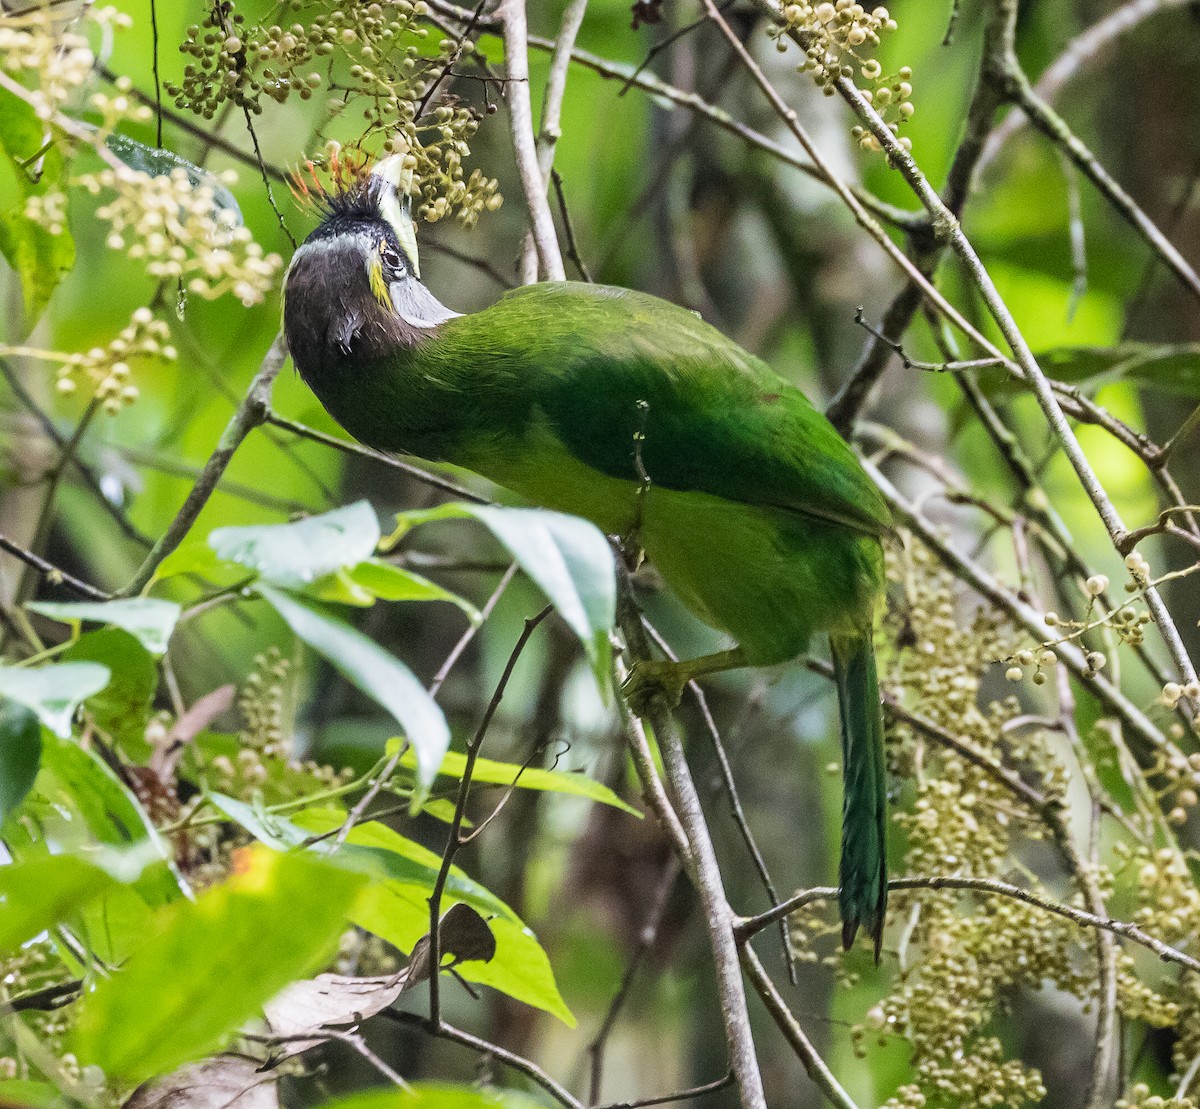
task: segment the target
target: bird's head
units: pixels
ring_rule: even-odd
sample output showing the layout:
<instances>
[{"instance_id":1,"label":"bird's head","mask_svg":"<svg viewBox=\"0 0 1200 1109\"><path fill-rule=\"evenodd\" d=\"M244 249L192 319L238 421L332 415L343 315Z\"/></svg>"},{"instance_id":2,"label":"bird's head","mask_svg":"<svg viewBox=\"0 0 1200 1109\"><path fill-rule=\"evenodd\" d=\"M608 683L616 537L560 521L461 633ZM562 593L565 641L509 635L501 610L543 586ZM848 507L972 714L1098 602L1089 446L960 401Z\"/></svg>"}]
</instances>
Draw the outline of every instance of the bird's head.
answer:
<instances>
[{"instance_id":1,"label":"bird's head","mask_svg":"<svg viewBox=\"0 0 1200 1109\"><path fill-rule=\"evenodd\" d=\"M419 263L410 196L412 172L403 168L403 155L393 155L377 161L369 171L346 174L331 190L304 191L322 216L319 224L295 253L284 282L284 326L296 366L307 376L310 366L340 358L380 356L397 345L412 345L453 315L419 281Z\"/></svg>"}]
</instances>

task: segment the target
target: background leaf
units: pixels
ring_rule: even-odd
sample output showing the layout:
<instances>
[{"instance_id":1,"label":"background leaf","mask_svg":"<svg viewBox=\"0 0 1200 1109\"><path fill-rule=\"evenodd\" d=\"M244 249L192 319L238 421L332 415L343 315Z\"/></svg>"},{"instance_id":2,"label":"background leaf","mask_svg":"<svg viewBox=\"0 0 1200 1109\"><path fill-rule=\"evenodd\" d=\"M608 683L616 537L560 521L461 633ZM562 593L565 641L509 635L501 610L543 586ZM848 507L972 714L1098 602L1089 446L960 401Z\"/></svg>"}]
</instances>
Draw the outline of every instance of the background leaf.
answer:
<instances>
[{"instance_id":1,"label":"background leaf","mask_svg":"<svg viewBox=\"0 0 1200 1109\"><path fill-rule=\"evenodd\" d=\"M350 682L389 711L403 728L405 737L416 752L418 797L430 786L449 744L450 732L442 710L404 664L359 632L338 619L318 611L294 597L265 585L258 585L258 591L279 613L299 638L324 657Z\"/></svg>"},{"instance_id":2,"label":"background leaf","mask_svg":"<svg viewBox=\"0 0 1200 1109\"><path fill-rule=\"evenodd\" d=\"M87 901L97 896L115 880L102 868L68 855L48 855L0 867L0 952L10 952L40 932L54 926Z\"/></svg>"},{"instance_id":3,"label":"background leaf","mask_svg":"<svg viewBox=\"0 0 1200 1109\"><path fill-rule=\"evenodd\" d=\"M24 300L26 330L31 329L43 312L51 295L75 261L75 242L65 224L60 234L51 234L47 228L26 216L23 202L0 209L0 251L20 278ZM0 89L0 146L6 154L22 200L59 190L63 182L64 161L57 141L46 144L51 134L31 106L8 90Z\"/></svg>"},{"instance_id":4,"label":"background leaf","mask_svg":"<svg viewBox=\"0 0 1200 1109\"><path fill-rule=\"evenodd\" d=\"M97 622L122 629L132 635L151 653L160 657L166 653L170 637L182 610L176 602L154 598L139 597L103 602L31 602L25 607L46 617L78 626L83 621Z\"/></svg>"},{"instance_id":5,"label":"background leaf","mask_svg":"<svg viewBox=\"0 0 1200 1109\"><path fill-rule=\"evenodd\" d=\"M31 710L9 702L0 702L0 828L4 825L10 815L19 807L33 785L39 769L42 745L40 724Z\"/></svg>"},{"instance_id":6,"label":"background leaf","mask_svg":"<svg viewBox=\"0 0 1200 1109\"><path fill-rule=\"evenodd\" d=\"M338 569L356 564L372 555L380 537L378 519L367 501L359 501L330 512L285 524L219 528L209 535L208 544L220 558L237 563L257 573L263 581L290 589L302 589Z\"/></svg>"},{"instance_id":7,"label":"background leaf","mask_svg":"<svg viewBox=\"0 0 1200 1109\"><path fill-rule=\"evenodd\" d=\"M138 1083L211 1051L289 982L317 970L330 955L364 878L303 854L282 854L257 846L240 855L235 875L192 902L166 908L157 922L159 929L116 975L103 981L82 1004L75 1040L79 1058L102 1066L111 1077Z\"/></svg>"},{"instance_id":8,"label":"background leaf","mask_svg":"<svg viewBox=\"0 0 1200 1109\"><path fill-rule=\"evenodd\" d=\"M32 710L46 727L61 738L70 735L73 716L80 703L108 685L111 675L108 667L92 662L63 662L28 668L0 666L0 697L6 697Z\"/></svg>"},{"instance_id":9,"label":"background leaf","mask_svg":"<svg viewBox=\"0 0 1200 1109\"><path fill-rule=\"evenodd\" d=\"M409 527L435 520L474 518L488 527L545 595L582 643L602 690L608 690L611 659L610 635L615 619L615 568L612 550L606 537L595 525L578 517L546 510L455 503L399 516L400 525Z\"/></svg>"},{"instance_id":10,"label":"background leaf","mask_svg":"<svg viewBox=\"0 0 1200 1109\"><path fill-rule=\"evenodd\" d=\"M472 782L509 786L516 782L518 788L559 793L582 797L618 808L641 819L644 814L623 800L608 787L580 773L529 767L523 769L521 765L477 757L472 772ZM461 752L448 751L441 764L439 775L461 779L467 758ZM416 764L413 751L406 751L401 758L400 766L410 768ZM389 741L389 750L392 746L400 741Z\"/></svg>"}]
</instances>

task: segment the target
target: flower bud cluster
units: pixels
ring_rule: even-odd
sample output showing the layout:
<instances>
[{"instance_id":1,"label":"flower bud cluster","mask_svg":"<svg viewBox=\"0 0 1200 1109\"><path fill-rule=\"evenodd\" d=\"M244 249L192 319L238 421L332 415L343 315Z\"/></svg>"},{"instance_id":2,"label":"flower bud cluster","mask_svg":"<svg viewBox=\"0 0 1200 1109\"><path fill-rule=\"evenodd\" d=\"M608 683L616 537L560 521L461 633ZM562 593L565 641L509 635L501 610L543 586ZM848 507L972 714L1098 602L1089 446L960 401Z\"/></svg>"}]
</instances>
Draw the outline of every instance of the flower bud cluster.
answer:
<instances>
[{"instance_id":1,"label":"flower bud cluster","mask_svg":"<svg viewBox=\"0 0 1200 1109\"><path fill-rule=\"evenodd\" d=\"M57 371L56 388L60 394L69 395L77 391L82 380L86 381L106 412L114 416L138 398L139 391L132 381L131 363L143 358L173 361L177 356L175 348L165 341L169 337L166 322L155 318L148 308L143 307L134 312L128 325L106 346L61 356L62 363Z\"/></svg>"},{"instance_id":2,"label":"flower bud cluster","mask_svg":"<svg viewBox=\"0 0 1200 1109\"><path fill-rule=\"evenodd\" d=\"M245 226L236 226L231 212L216 208L212 186L192 184L185 170L177 167L166 175L153 176L124 167L86 175L77 181L94 195L109 191L115 195L98 209L96 215L110 224L107 245L145 263L147 272L156 278L184 281L189 292L211 299L230 291L246 306L257 305L271 288L283 261L276 253L266 254Z\"/></svg>"},{"instance_id":3,"label":"flower bud cluster","mask_svg":"<svg viewBox=\"0 0 1200 1109\"><path fill-rule=\"evenodd\" d=\"M27 5L23 14L6 14L0 24L0 66L11 75L33 74L29 95L42 119L49 119L67 104L92 73L95 59L86 37L74 30L66 30L52 17L49 6ZM86 18L105 27L129 27L132 19L110 6L89 9Z\"/></svg>"},{"instance_id":4,"label":"flower bud cluster","mask_svg":"<svg viewBox=\"0 0 1200 1109\"><path fill-rule=\"evenodd\" d=\"M442 38L434 51L425 44L430 30L419 22L429 12L423 0L395 0L360 5L327 0L305 7L304 23L260 25L248 21L230 0L214 3L203 23L191 27L181 50L194 60L186 64L182 84L167 86L179 105L211 119L227 100L258 114L264 97L282 103L294 94L308 100L332 73L337 95L330 106L340 112L353 105L360 108L366 125L363 137L385 134L384 151L410 154L420 218L430 223L455 214L465 227L473 225L484 211L495 210L501 203L496 180L476 171L467 176L463 166L480 119L476 111L449 98L429 112L424 101L454 60L475 50L473 42Z\"/></svg>"},{"instance_id":5,"label":"flower bud cluster","mask_svg":"<svg viewBox=\"0 0 1200 1109\"><path fill-rule=\"evenodd\" d=\"M291 739L288 730L286 716L286 688L291 666L290 660L284 657L277 648L272 647L264 654L257 655L254 660L254 668L246 678L239 695L237 704L244 723L240 736L244 748L251 749L269 757L287 758Z\"/></svg>"}]
</instances>

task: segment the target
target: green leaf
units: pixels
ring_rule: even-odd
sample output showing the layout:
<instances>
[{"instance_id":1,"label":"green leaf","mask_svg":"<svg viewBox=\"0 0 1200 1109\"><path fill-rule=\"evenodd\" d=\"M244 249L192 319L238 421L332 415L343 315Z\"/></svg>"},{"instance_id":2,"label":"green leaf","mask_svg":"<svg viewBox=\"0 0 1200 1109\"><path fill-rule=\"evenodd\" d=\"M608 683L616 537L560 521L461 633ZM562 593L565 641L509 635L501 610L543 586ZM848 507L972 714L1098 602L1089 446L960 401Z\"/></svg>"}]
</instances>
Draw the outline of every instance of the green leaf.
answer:
<instances>
[{"instance_id":1,"label":"green leaf","mask_svg":"<svg viewBox=\"0 0 1200 1109\"><path fill-rule=\"evenodd\" d=\"M449 728L441 709L407 667L364 635L338 619L303 603L295 597L260 583L257 590L276 610L297 636L329 661L346 679L389 711L403 728L405 737L416 753L418 791L413 797L416 806L432 782L450 741Z\"/></svg>"},{"instance_id":2,"label":"green leaf","mask_svg":"<svg viewBox=\"0 0 1200 1109\"><path fill-rule=\"evenodd\" d=\"M0 697L6 697L33 711L49 730L62 737L70 735L73 716L80 703L105 687L112 676L107 667L91 662L66 662L30 668L0 666Z\"/></svg>"},{"instance_id":3,"label":"green leaf","mask_svg":"<svg viewBox=\"0 0 1200 1109\"><path fill-rule=\"evenodd\" d=\"M472 782L509 786L515 783L520 788L579 796L615 807L642 818L641 812L624 801L608 787L579 773L568 772L529 767L522 769L521 765L477 757L472 772ZM444 757L438 774L461 780L466 764L466 755L450 750ZM413 753L407 750L401 757L400 766L408 768L414 767ZM389 753L397 749L399 741L393 740L388 743Z\"/></svg>"},{"instance_id":4,"label":"green leaf","mask_svg":"<svg viewBox=\"0 0 1200 1109\"><path fill-rule=\"evenodd\" d=\"M80 1060L100 1065L112 1078L137 1084L216 1049L286 984L320 969L332 953L364 878L303 854L284 854L254 847L240 856L234 876L191 903L178 903L159 914L159 929L114 976L105 980L81 1004L75 1042Z\"/></svg>"},{"instance_id":5,"label":"green leaf","mask_svg":"<svg viewBox=\"0 0 1200 1109\"><path fill-rule=\"evenodd\" d=\"M602 532L589 522L577 517L546 510L452 503L429 510L403 514L398 518L401 529L438 519L473 518L484 524L512 555L528 576L538 585L582 643L602 690L607 693L611 660L610 634L615 620L615 568L611 547Z\"/></svg>"},{"instance_id":6,"label":"green leaf","mask_svg":"<svg viewBox=\"0 0 1200 1109\"><path fill-rule=\"evenodd\" d=\"M75 243L66 225L59 234L51 234L47 228L26 216L24 202L7 206L0 214L0 251L21 279L28 330L36 323L56 287L75 262ZM65 161L57 143L47 144L49 132L32 107L12 92L0 88L0 147L6 153L23 202L32 196L43 196L62 187Z\"/></svg>"},{"instance_id":7,"label":"green leaf","mask_svg":"<svg viewBox=\"0 0 1200 1109\"><path fill-rule=\"evenodd\" d=\"M116 627L108 627L83 634L62 656L63 661L100 663L110 671L110 681L103 689L86 700L85 708L100 729L115 740L130 757L141 764L149 758L151 749L145 738L145 730L153 711L153 705L158 686L158 669L154 658L134 635Z\"/></svg>"},{"instance_id":8,"label":"green leaf","mask_svg":"<svg viewBox=\"0 0 1200 1109\"><path fill-rule=\"evenodd\" d=\"M1132 380L1162 391L1200 401L1200 344L1156 344L1136 342L1125 342L1110 346L1082 346L1053 348L1036 355L1047 375L1070 384L1086 385L1090 390L1118 380Z\"/></svg>"},{"instance_id":9,"label":"green leaf","mask_svg":"<svg viewBox=\"0 0 1200 1109\"><path fill-rule=\"evenodd\" d=\"M43 747L43 769L66 795L66 799L79 813L92 836L104 844L122 848L147 842L157 857L169 865L173 857L136 799L94 750L84 748L69 739L50 737ZM167 866L148 868L136 884L139 892L152 905L164 904L178 897L180 887Z\"/></svg>"},{"instance_id":10,"label":"green leaf","mask_svg":"<svg viewBox=\"0 0 1200 1109\"><path fill-rule=\"evenodd\" d=\"M346 843L361 851L375 848L376 863L385 868L390 880L372 882L356 903L353 920L359 926L383 938L407 954L429 929L429 897L441 860L438 855L375 821L354 827ZM560 993L547 955L534 934L507 904L452 866L442 899L443 912L455 903L464 902L485 915L496 941L496 954L489 963L468 962L457 968L465 979L492 987L555 1016L572 1028L576 1022ZM338 827L343 815L326 810L309 810L296 816L296 822L318 834Z\"/></svg>"},{"instance_id":11,"label":"green leaf","mask_svg":"<svg viewBox=\"0 0 1200 1109\"><path fill-rule=\"evenodd\" d=\"M378 822L368 821L353 828L336 858L344 864L383 880L419 886L423 890L424 926L416 938L428 929L428 905L425 899L434 886L441 864L441 856ZM505 917L515 921L519 919L510 907L456 866L451 866L446 883L446 890L451 900L465 902L485 914ZM339 827L345 815L332 809L309 809L297 814L283 838L296 834L290 829L301 830L303 840L315 834L325 834ZM330 840L324 840L313 848L332 852L336 849Z\"/></svg>"},{"instance_id":12,"label":"green leaf","mask_svg":"<svg viewBox=\"0 0 1200 1109\"><path fill-rule=\"evenodd\" d=\"M324 1104L318 1109L546 1109L546 1103L526 1093L517 1090L437 1083L416 1083L406 1090L397 1088L375 1089L353 1094Z\"/></svg>"},{"instance_id":13,"label":"green leaf","mask_svg":"<svg viewBox=\"0 0 1200 1109\"><path fill-rule=\"evenodd\" d=\"M378 521L373 509L365 500L326 513L286 524L219 528L209 535L208 544L220 558L237 563L257 573L263 581L290 589L300 590L341 568L355 565L373 554L380 537Z\"/></svg>"},{"instance_id":14,"label":"green leaf","mask_svg":"<svg viewBox=\"0 0 1200 1109\"><path fill-rule=\"evenodd\" d=\"M478 624L481 618L477 609L465 599L410 571L374 558L359 563L348 571L350 578L358 585L378 599L389 601L445 601L454 604L464 611L472 622Z\"/></svg>"},{"instance_id":15,"label":"green leaf","mask_svg":"<svg viewBox=\"0 0 1200 1109\"><path fill-rule=\"evenodd\" d=\"M0 867L0 952L9 953L39 933L59 923L87 901L97 896L115 880L99 867L69 855L48 855Z\"/></svg>"},{"instance_id":16,"label":"green leaf","mask_svg":"<svg viewBox=\"0 0 1200 1109\"><path fill-rule=\"evenodd\" d=\"M151 653L160 657L166 653L168 642L181 613L181 607L174 602L162 599L139 597L105 602L31 602L25 607L44 616L78 627L82 621L92 621L120 628L132 635Z\"/></svg>"},{"instance_id":17,"label":"green leaf","mask_svg":"<svg viewBox=\"0 0 1200 1109\"><path fill-rule=\"evenodd\" d=\"M156 570L153 581L158 581L181 575L195 575L218 587L226 587L249 577L245 568L233 562L220 558L207 541L198 540L182 544L166 557Z\"/></svg>"},{"instance_id":18,"label":"green leaf","mask_svg":"<svg viewBox=\"0 0 1200 1109\"><path fill-rule=\"evenodd\" d=\"M21 804L31 788L38 773L42 749L41 728L35 715L29 709L7 702L0 702L0 828Z\"/></svg>"},{"instance_id":19,"label":"green leaf","mask_svg":"<svg viewBox=\"0 0 1200 1109\"><path fill-rule=\"evenodd\" d=\"M61 1109L67 1104L57 1088L48 1083L25 1079L0 1080L0 1103L9 1106L21 1106L30 1109Z\"/></svg>"},{"instance_id":20,"label":"green leaf","mask_svg":"<svg viewBox=\"0 0 1200 1109\"><path fill-rule=\"evenodd\" d=\"M153 176L167 176L177 169L182 169L194 188L205 187L211 192L215 211L229 213L226 226L232 227L243 224L243 217L235 197L220 181L216 176L168 150L149 146L119 132L113 132L106 137L105 144L118 158L132 169Z\"/></svg>"}]
</instances>

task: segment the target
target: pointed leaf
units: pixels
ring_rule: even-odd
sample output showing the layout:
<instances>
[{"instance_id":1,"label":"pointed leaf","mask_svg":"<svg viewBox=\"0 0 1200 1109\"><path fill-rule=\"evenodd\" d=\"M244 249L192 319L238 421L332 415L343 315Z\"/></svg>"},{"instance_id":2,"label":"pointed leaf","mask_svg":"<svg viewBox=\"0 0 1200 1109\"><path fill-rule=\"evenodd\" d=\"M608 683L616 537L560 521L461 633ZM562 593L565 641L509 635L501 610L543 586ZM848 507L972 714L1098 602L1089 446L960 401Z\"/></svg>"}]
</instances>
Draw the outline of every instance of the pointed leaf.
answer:
<instances>
[{"instance_id":1,"label":"pointed leaf","mask_svg":"<svg viewBox=\"0 0 1200 1109\"><path fill-rule=\"evenodd\" d=\"M109 682L111 675L107 667L91 662L67 662L28 668L0 666L0 697L6 697L32 710L49 730L61 737L69 736L75 711L84 700L103 689Z\"/></svg>"},{"instance_id":2,"label":"pointed leaf","mask_svg":"<svg viewBox=\"0 0 1200 1109\"><path fill-rule=\"evenodd\" d=\"M610 633L615 621L616 587L614 557L607 539L596 526L578 517L545 510L456 503L425 511L403 514L399 519L402 528L434 520L472 517L485 525L513 556L527 575L538 585L582 643L602 689L607 691L611 656Z\"/></svg>"},{"instance_id":3,"label":"pointed leaf","mask_svg":"<svg viewBox=\"0 0 1200 1109\"><path fill-rule=\"evenodd\" d=\"M38 772L42 750L41 728L35 715L27 708L8 702L0 702L0 828L4 825L10 815L20 806L33 784Z\"/></svg>"},{"instance_id":4,"label":"pointed leaf","mask_svg":"<svg viewBox=\"0 0 1200 1109\"><path fill-rule=\"evenodd\" d=\"M138 1083L215 1049L289 982L316 971L330 956L364 878L303 853L282 854L257 846L239 855L234 876L191 903L178 903L159 913L159 929L114 976L102 981L82 1003L76 1034L76 1055L99 1065L114 1079Z\"/></svg>"},{"instance_id":5,"label":"pointed leaf","mask_svg":"<svg viewBox=\"0 0 1200 1109\"><path fill-rule=\"evenodd\" d=\"M444 1083L416 1083L407 1089L394 1088L367 1090L325 1103L318 1109L546 1109L546 1103L522 1091L502 1088L459 1085Z\"/></svg>"},{"instance_id":6,"label":"pointed leaf","mask_svg":"<svg viewBox=\"0 0 1200 1109\"><path fill-rule=\"evenodd\" d=\"M263 581L292 589L301 589L340 568L354 565L371 556L380 538L378 520L371 506L364 500L330 512L286 524L219 528L209 535L208 544L220 558L237 563L259 574Z\"/></svg>"},{"instance_id":7,"label":"pointed leaf","mask_svg":"<svg viewBox=\"0 0 1200 1109\"><path fill-rule=\"evenodd\" d=\"M148 868L136 884L139 893L152 905L165 904L179 897L180 885L167 867L173 863L173 854L162 840L139 802L94 750L82 747L68 738L49 737L43 747L43 772L52 776L46 792L55 784L65 795L60 802L69 804L79 813L91 836L102 843L115 847L148 844L148 849L168 866Z\"/></svg>"},{"instance_id":8,"label":"pointed leaf","mask_svg":"<svg viewBox=\"0 0 1200 1109\"><path fill-rule=\"evenodd\" d=\"M114 881L112 877L99 867L69 855L54 855L24 861L0 867L0 953L9 953L39 933L57 924L87 901L97 896Z\"/></svg>"},{"instance_id":9,"label":"pointed leaf","mask_svg":"<svg viewBox=\"0 0 1200 1109\"><path fill-rule=\"evenodd\" d=\"M579 796L621 809L641 819L644 814L623 800L608 787L579 773L529 767L477 757L472 772L472 782L509 786L515 784L520 788ZM466 765L466 756L460 752L448 751L438 772L440 776L461 779ZM400 763L402 767L411 768L416 764L411 749L402 755ZM397 740L389 741L389 753L396 749Z\"/></svg>"},{"instance_id":10,"label":"pointed leaf","mask_svg":"<svg viewBox=\"0 0 1200 1109\"><path fill-rule=\"evenodd\" d=\"M450 731L441 709L407 667L364 635L343 622L302 602L297 598L266 585L258 585L257 590L276 610L297 636L329 661L345 678L391 713L404 730L405 737L416 753L418 796L426 792L449 745Z\"/></svg>"},{"instance_id":11,"label":"pointed leaf","mask_svg":"<svg viewBox=\"0 0 1200 1109\"><path fill-rule=\"evenodd\" d=\"M47 855L28 859L0 867L0 952L12 951L37 934L57 924L110 888L135 881L146 866L154 861L154 853L143 850L120 852L106 851L93 852L89 860L70 855Z\"/></svg>"},{"instance_id":12,"label":"pointed leaf","mask_svg":"<svg viewBox=\"0 0 1200 1109\"><path fill-rule=\"evenodd\" d=\"M75 262L75 243L65 224L57 235L25 214L25 200L32 196L43 196L62 187L64 161L58 143L49 141L52 134L31 106L9 90L0 89L0 147L7 156L23 202L9 205L0 215L0 251L20 278L25 306L25 323L29 329L36 323L56 287Z\"/></svg>"},{"instance_id":13,"label":"pointed leaf","mask_svg":"<svg viewBox=\"0 0 1200 1109\"><path fill-rule=\"evenodd\" d=\"M83 621L92 621L120 628L134 636L151 653L160 657L166 653L168 643L182 610L177 603L163 599L140 597L103 602L31 602L25 607L46 617L77 626Z\"/></svg>"},{"instance_id":14,"label":"pointed leaf","mask_svg":"<svg viewBox=\"0 0 1200 1109\"><path fill-rule=\"evenodd\" d=\"M446 601L454 604L464 611L474 624L480 621L479 611L465 599L406 569L372 558L359 563L347 572L354 582L377 598L386 601Z\"/></svg>"}]
</instances>

